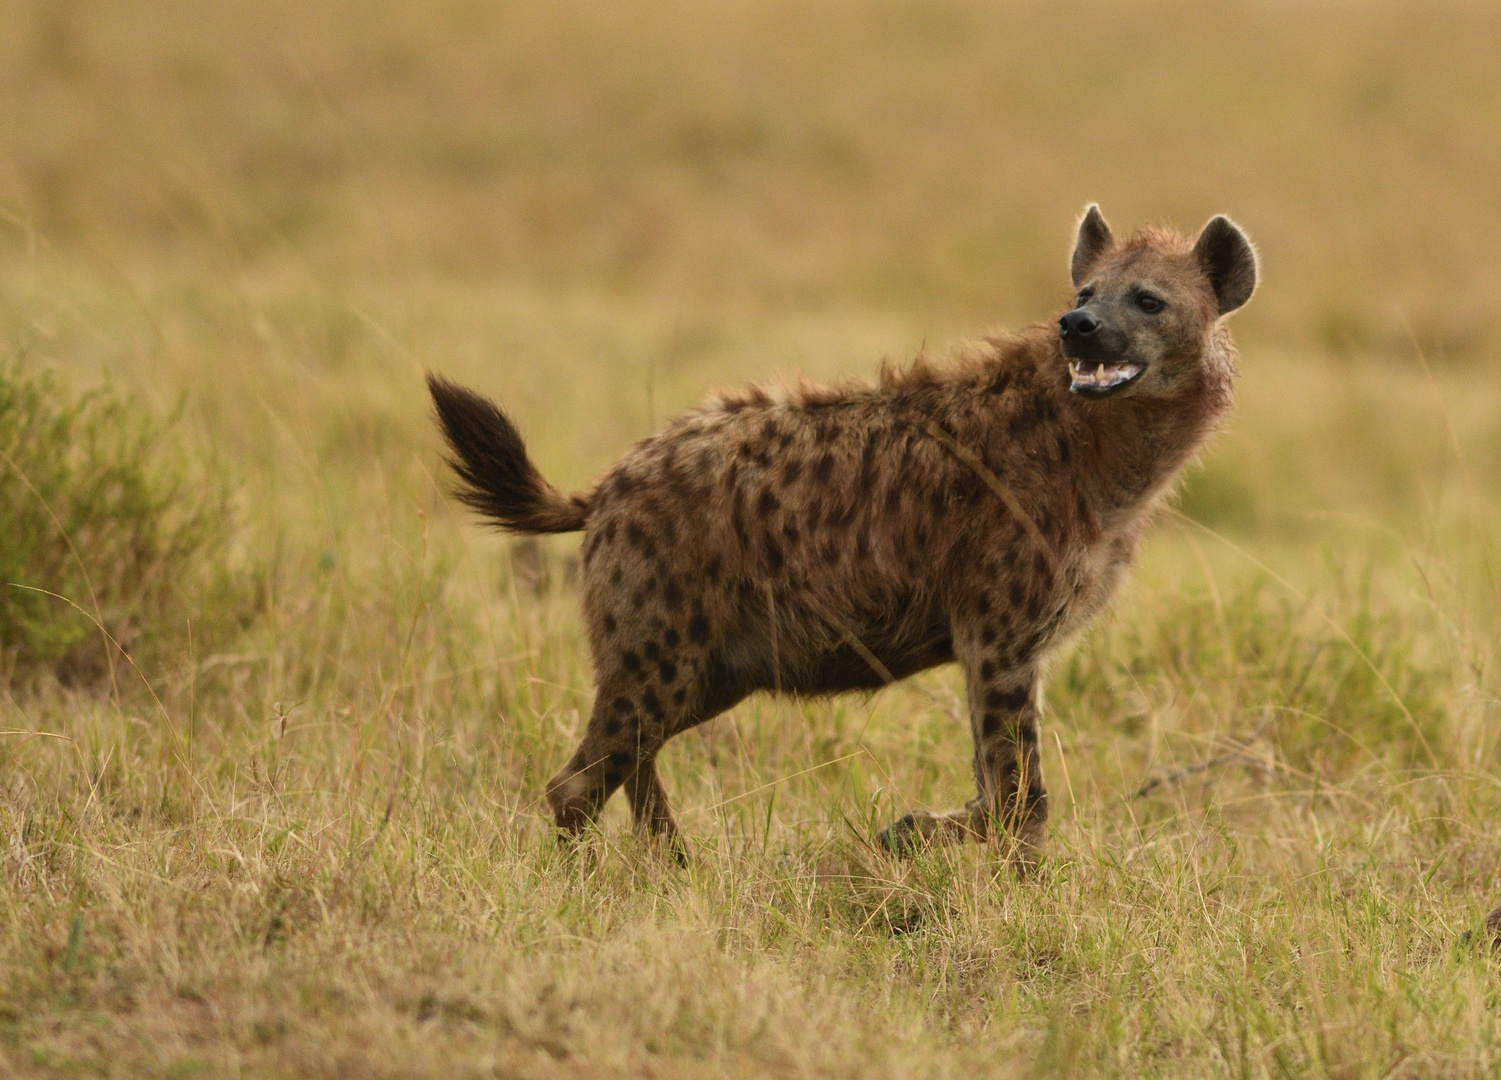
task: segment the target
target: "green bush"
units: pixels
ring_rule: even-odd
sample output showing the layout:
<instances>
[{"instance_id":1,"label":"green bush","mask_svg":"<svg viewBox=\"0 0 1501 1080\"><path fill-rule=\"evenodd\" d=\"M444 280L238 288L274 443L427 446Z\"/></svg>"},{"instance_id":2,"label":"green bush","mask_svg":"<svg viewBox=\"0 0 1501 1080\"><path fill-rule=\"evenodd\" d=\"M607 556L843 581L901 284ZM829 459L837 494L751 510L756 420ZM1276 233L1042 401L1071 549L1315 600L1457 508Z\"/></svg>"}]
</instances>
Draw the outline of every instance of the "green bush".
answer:
<instances>
[{"instance_id":1,"label":"green bush","mask_svg":"<svg viewBox=\"0 0 1501 1080\"><path fill-rule=\"evenodd\" d=\"M228 490L166 437L172 424L158 421L130 399L103 387L77 396L63 392L52 375L12 358L0 360L0 685L51 673L70 685L98 683L125 663L122 654L155 658L164 647L186 641L190 620L198 642L218 635L246 609L228 567L231 519Z\"/></svg>"}]
</instances>

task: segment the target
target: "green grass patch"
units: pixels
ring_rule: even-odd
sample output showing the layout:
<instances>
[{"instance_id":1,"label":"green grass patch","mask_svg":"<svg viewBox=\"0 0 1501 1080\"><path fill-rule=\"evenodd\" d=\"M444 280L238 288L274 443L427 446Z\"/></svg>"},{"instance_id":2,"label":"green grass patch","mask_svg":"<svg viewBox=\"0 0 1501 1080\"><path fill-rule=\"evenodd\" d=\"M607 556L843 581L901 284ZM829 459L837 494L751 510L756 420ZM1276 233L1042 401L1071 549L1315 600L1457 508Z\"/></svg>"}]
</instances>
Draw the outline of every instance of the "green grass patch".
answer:
<instances>
[{"instance_id":1,"label":"green grass patch","mask_svg":"<svg viewBox=\"0 0 1501 1080\"><path fill-rule=\"evenodd\" d=\"M55 375L14 356L0 361L0 516L6 541L0 547L0 674L9 682L51 675L68 684L101 685L130 661L158 657L171 648L208 648L249 618L253 590L232 562L233 517L229 488L211 469L173 440L173 422L158 420L133 399L105 386L78 393L66 391Z\"/></svg>"}]
</instances>

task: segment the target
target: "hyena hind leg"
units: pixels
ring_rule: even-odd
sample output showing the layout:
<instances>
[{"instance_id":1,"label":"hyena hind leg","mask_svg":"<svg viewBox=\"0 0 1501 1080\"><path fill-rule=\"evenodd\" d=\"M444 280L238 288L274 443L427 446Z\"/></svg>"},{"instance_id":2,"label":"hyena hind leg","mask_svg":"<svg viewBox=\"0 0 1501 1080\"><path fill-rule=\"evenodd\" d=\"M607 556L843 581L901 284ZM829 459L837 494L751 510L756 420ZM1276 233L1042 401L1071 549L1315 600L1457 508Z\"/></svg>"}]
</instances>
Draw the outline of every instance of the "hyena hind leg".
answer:
<instances>
[{"instance_id":1,"label":"hyena hind leg","mask_svg":"<svg viewBox=\"0 0 1501 1080\"><path fill-rule=\"evenodd\" d=\"M684 857L678 829L656 767L656 755L667 738L682 726L681 704L668 694L666 706L656 686L627 685L623 681L607 680L602 683L582 741L566 765L547 784L547 796L558 828L565 838L578 836L593 824L614 791L623 786L632 810L636 828L649 838L662 841L681 863Z\"/></svg>"},{"instance_id":2,"label":"hyena hind leg","mask_svg":"<svg viewBox=\"0 0 1501 1080\"><path fill-rule=\"evenodd\" d=\"M641 764L658 747L645 744L646 733L642 730L639 711L628 696L607 694L602 686L580 744L569 760L548 783L546 793L558 830L576 836L593 823L614 791L637 774Z\"/></svg>"},{"instance_id":3,"label":"hyena hind leg","mask_svg":"<svg viewBox=\"0 0 1501 1080\"><path fill-rule=\"evenodd\" d=\"M687 853L659 775L654 756L642 759L635 772L625 783L626 794L630 801L636 828L647 837L662 844L679 864L687 864Z\"/></svg>"}]
</instances>

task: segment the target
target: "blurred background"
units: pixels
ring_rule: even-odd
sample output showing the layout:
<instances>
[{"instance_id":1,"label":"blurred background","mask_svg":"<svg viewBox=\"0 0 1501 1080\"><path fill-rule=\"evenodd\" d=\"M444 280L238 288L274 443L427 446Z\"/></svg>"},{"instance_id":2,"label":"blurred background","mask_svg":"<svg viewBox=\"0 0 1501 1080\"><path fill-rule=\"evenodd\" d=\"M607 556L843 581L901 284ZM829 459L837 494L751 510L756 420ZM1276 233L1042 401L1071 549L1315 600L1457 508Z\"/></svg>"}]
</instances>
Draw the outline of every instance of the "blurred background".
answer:
<instances>
[{"instance_id":1,"label":"blurred background","mask_svg":"<svg viewBox=\"0 0 1501 1080\"><path fill-rule=\"evenodd\" d=\"M728 302L795 311L874 305L960 323L1033 320L1059 302L1063 247L1080 206L1096 199L1120 225L1163 219L1191 228L1216 211L1241 219L1262 247L1269 285L1239 325L1247 341L1411 358L1410 332L1437 354L1471 360L1495 345L1501 262L1501 87L1490 46L1501 40L1501 12L1494 4L1324 3L977 4L953 0L685 3L341 2L6 2L0 44L6 106L0 121L0 180L6 257L24 257L40 243L85 262L118 261L136 274L304 271L334 282L419 275L479 283L507 278L549 288L592 287L687 307Z\"/></svg>"},{"instance_id":2,"label":"blurred background","mask_svg":"<svg viewBox=\"0 0 1501 1080\"><path fill-rule=\"evenodd\" d=\"M838 364L939 346L955 334L1043 319L1067 297L1066 255L1076 213L1096 199L1118 228L1165 220L1190 230L1217 211L1243 222L1264 256L1264 288L1235 325L1253 373L1268 350L1413 368L1420 347L1436 363L1490 367L1501 332L1501 82L1493 68L1501 11L1490 3L1141 3L1092 6L935 0L720 3L516 3L452 0L419 3L6 0L0 4L0 319L8 342L79 363L144 349L182 364L212 334L226 368L269 353L322 372L400 347L424 365L490 367L502 387L521 369L611 358L604 387L631 394L630 421L564 467L586 476L625 435L644 432L648 379L665 380L657 411L697 397L674 382L673 365L693 366L693 383L816 366L823 333L840 340ZM505 304L526 307L534 331L539 292L564 306L545 338L578 337L557 356L506 325ZM549 370L550 404L604 406L597 383ZM76 341L113 317L138 326L139 341L91 349ZM616 323L633 312L641 339L600 347L584 322ZM700 368L697 362L755 339L766 348ZM469 300L497 324L485 338L472 313L443 310Z\"/></svg>"},{"instance_id":3,"label":"blurred background","mask_svg":"<svg viewBox=\"0 0 1501 1080\"><path fill-rule=\"evenodd\" d=\"M0 342L93 374L103 367L150 387L164 402L183 391L233 449L274 457L240 406L258 396L294 417L331 391L341 404L317 438L326 453L408 458L421 364L473 379L517 408L559 479L579 484L668 412L695 402L706 385L793 370L860 370L994 326L1045 319L1069 296L1066 262L1074 217L1095 199L1118 229L1160 220L1191 230L1216 211L1235 216L1260 246L1265 283L1236 324L1250 389L1298 435L1310 424L1373 435L1370 401L1386 388L1433 405L1417 354L1490 390L1501 327L1501 82L1493 68L1501 10L1487 3L1283 3L983 4L952 0L528 3L446 0L421 3L2 0L0 17ZM1320 498L1354 487L1359 505L1416 485L1406 456L1435 454L1448 438L1374 452ZM1489 396L1483 414L1463 421L1496 457ZM1233 503L1278 469L1266 462ZM1257 376L1281 362L1275 386Z\"/></svg>"}]
</instances>

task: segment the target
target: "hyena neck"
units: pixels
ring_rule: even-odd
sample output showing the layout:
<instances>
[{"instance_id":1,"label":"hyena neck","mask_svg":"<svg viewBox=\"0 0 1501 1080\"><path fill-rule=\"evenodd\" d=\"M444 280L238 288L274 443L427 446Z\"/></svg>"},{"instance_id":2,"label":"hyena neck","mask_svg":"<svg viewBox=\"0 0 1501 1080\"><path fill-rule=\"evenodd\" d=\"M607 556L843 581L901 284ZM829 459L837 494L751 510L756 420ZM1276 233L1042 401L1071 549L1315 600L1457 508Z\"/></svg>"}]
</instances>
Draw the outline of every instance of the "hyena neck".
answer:
<instances>
[{"instance_id":1,"label":"hyena neck","mask_svg":"<svg viewBox=\"0 0 1501 1080\"><path fill-rule=\"evenodd\" d=\"M1150 508L1222 423L1231 406L1233 369L1228 351L1210 358L1200 382L1176 398L1131 398L1097 401L1082 399L1064 391L1071 412L1089 432L1094 454L1081 470L1082 485L1106 530Z\"/></svg>"}]
</instances>

